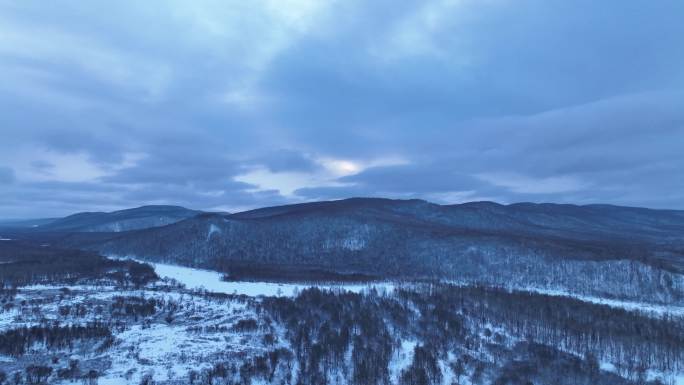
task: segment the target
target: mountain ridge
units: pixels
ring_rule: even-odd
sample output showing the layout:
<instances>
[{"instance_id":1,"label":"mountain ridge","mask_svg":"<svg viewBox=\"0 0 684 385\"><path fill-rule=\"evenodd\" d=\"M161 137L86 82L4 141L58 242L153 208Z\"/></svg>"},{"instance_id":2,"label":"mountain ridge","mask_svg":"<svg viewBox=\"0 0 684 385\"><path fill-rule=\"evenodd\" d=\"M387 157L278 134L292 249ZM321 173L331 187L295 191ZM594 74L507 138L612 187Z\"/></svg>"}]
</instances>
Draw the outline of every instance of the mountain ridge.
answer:
<instances>
[{"instance_id":1,"label":"mountain ridge","mask_svg":"<svg viewBox=\"0 0 684 385\"><path fill-rule=\"evenodd\" d=\"M230 273L232 269L251 269L256 274L276 268L285 272L304 269L322 269L339 274L364 274L394 279L433 279L460 280L500 285L530 286L637 299L644 297L654 301L684 301L684 217L679 212L615 207L544 204L503 205L488 203L441 205L419 200L402 200L354 198L340 201L328 201L270 207L232 214L203 214L159 227L117 233L71 234L58 241L66 246L91 249L108 255L131 256L151 261L207 268Z\"/></svg>"},{"instance_id":2,"label":"mountain ridge","mask_svg":"<svg viewBox=\"0 0 684 385\"><path fill-rule=\"evenodd\" d=\"M36 227L34 228L39 231L87 232L118 232L136 230L151 227L157 227L177 222L181 220L190 218L201 213L201 211L188 209L180 206L164 205L148 205L109 212L82 212L73 214Z\"/></svg>"}]
</instances>

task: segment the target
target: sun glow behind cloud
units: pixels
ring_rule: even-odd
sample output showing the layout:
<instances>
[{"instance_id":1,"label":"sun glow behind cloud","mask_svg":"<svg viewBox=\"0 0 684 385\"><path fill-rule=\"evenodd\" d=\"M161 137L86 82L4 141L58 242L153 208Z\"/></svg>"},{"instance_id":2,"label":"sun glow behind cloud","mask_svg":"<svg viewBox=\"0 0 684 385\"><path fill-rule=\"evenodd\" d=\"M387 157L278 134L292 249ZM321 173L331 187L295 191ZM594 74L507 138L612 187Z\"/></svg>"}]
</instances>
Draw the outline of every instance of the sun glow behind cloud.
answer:
<instances>
[{"instance_id":1,"label":"sun glow behind cloud","mask_svg":"<svg viewBox=\"0 0 684 385\"><path fill-rule=\"evenodd\" d=\"M336 180L342 177L356 174L370 167L407 164L407 160L392 157L375 159L370 161L338 159L324 157L313 160L319 167L312 172L275 172L263 167L258 167L236 177L235 180L258 186L254 191L267 190L276 190L286 196L296 198L293 194L297 189L313 187L333 187L346 185Z\"/></svg>"}]
</instances>

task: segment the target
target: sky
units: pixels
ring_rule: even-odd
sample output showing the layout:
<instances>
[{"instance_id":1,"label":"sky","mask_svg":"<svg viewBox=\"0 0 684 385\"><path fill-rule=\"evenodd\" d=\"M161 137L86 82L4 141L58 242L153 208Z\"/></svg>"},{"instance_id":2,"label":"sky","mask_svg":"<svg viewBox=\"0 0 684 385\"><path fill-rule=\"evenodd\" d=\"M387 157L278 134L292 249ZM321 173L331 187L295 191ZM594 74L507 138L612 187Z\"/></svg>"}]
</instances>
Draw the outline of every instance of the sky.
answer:
<instances>
[{"instance_id":1,"label":"sky","mask_svg":"<svg viewBox=\"0 0 684 385\"><path fill-rule=\"evenodd\" d=\"M514 0L326 1L322 0L70 1L0 1L0 218L54 217L80 211L107 211L149 204L176 204L198 209L236 211L265 206L360 196L424 199L441 204L486 200L508 203L523 201L584 204L601 203L684 210L684 2L677 0Z\"/></svg>"}]
</instances>

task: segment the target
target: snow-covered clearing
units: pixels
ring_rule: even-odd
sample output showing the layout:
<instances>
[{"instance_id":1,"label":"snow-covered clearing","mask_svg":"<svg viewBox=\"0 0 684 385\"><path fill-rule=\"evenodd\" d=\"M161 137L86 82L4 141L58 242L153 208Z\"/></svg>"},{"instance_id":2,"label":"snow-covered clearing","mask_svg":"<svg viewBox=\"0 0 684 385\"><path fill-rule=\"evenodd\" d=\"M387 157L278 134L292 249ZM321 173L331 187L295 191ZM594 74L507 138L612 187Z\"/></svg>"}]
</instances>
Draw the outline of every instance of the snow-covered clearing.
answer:
<instances>
[{"instance_id":1,"label":"snow-covered clearing","mask_svg":"<svg viewBox=\"0 0 684 385\"><path fill-rule=\"evenodd\" d=\"M646 379L649 381L654 381L657 379L664 383L674 385L684 385L684 373L678 373L674 374L670 373L664 373L652 370L648 370L646 374ZM623 376L620 371L613 363L602 361L600 364L600 368L601 370L617 374Z\"/></svg>"},{"instance_id":2,"label":"snow-covered clearing","mask_svg":"<svg viewBox=\"0 0 684 385\"><path fill-rule=\"evenodd\" d=\"M562 297L568 297L591 303L605 305L630 311L636 311L657 316L662 316L667 315L680 317L684 317L684 307L663 305L648 303L621 300L590 296L576 294L565 291L559 290L532 288L519 289L522 290L546 295Z\"/></svg>"},{"instance_id":3,"label":"snow-covered clearing","mask_svg":"<svg viewBox=\"0 0 684 385\"><path fill-rule=\"evenodd\" d=\"M184 285L189 289L203 289L212 292L252 296L294 296L297 292L310 287L318 287L322 289L339 289L358 293L364 290L372 288L389 291L394 290L394 283L385 282L366 284L329 284L293 283L256 282L244 281L222 281L223 274L215 271L187 267L169 264L150 262L134 259L139 262L148 264L154 267L155 271L159 276L173 279Z\"/></svg>"},{"instance_id":4,"label":"snow-covered clearing","mask_svg":"<svg viewBox=\"0 0 684 385\"><path fill-rule=\"evenodd\" d=\"M402 340L399 348L395 350L395 351L389 365L390 374L390 378L397 380L394 383L398 384L398 380L402 371L408 367L411 363L413 359L414 349L418 342L414 340Z\"/></svg>"},{"instance_id":5,"label":"snow-covered clearing","mask_svg":"<svg viewBox=\"0 0 684 385\"><path fill-rule=\"evenodd\" d=\"M215 234L219 234L222 232L220 228L214 224L210 224L206 240L208 241L210 240L212 235Z\"/></svg>"},{"instance_id":6,"label":"snow-covered clearing","mask_svg":"<svg viewBox=\"0 0 684 385\"><path fill-rule=\"evenodd\" d=\"M241 320L260 320L252 304L259 299L229 298L209 296L160 283L134 290L129 290L106 286L75 285L66 287L68 292L61 286L35 285L19 289L13 302L17 305L0 313L0 331L58 321L61 325L82 324L98 320L106 322L125 322L124 328L111 327L115 342L106 352L67 350L49 353L75 358L84 363L97 361L108 362L99 379L99 384L138 384L143 376L150 375L156 381L186 378L191 370L198 371L211 367L214 363L227 361L238 362L258 354L262 354L279 347L286 347L283 328L263 324L259 321L259 327L253 330L241 331L231 329ZM117 298L140 298L157 300L156 313L150 316L132 317L113 316L110 310L113 302ZM276 334L276 343L268 345L264 344L264 336L268 333ZM12 363L23 358L0 356L0 362ZM66 306L83 311L64 315L61 311ZM36 345L35 350L36 358L46 354L42 345ZM69 380L59 383L70 384Z\"/></svg>"}]
</instances>

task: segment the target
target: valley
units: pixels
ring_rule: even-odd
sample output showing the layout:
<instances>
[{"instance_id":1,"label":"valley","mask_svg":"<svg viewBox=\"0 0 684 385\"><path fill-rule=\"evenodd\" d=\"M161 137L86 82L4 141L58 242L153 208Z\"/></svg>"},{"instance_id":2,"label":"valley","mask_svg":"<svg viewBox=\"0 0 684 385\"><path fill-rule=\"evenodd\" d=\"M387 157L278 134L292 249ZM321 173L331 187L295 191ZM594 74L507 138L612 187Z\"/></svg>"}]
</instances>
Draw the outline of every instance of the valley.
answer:
<instances>
[{"instance_id":1,"label":"valley","mask_svg":"<svg viewBox=\"0 0 684 385\"><path fill-rule=\"evenodd\" d=\"M186 1L0 0L0 385L684 385L684 0L407 0L196 0Z\"/></svg>"},{"instance_id":2,"label":"valley","mask_svg":"<svg viewBox=\"0 0 684 385\"><path fill-rule=\"evenodd\" d=\"M591 234L561 231L547 224L570 220L555 207L544 214L545 228L534 215L518 225L495 231L499 220L480 221L493 208L477 209L477 222L448 212L454 209L425 205L420 202L360 200L327 204L323 218L317 205L274 208L238 214L201 214L175 223L115 233L107 231L47 231L33 228L5 229L6 240L0 243L0 383L15 384L241 384L530 385L684 384L684 312L681 274L672 253L679 248L678 222L660 228L663 218L655 218L649 234L625 241L613 234L611 254L594 248L541 248L541 239L583 239L582 245L592 244ZM518 227L520 236L539 233L531 244L506 234ZM517 247L496 246L503 238L516 239ZM643 227L645 219L662 213L643 212L638 226ZM665 213L671 222L680 214ZM618 256L621 247L633 254ZM638 256L649 245L654 251ZM667 264L661 257L670 249Z\"/></svg>"}]
</instances>

